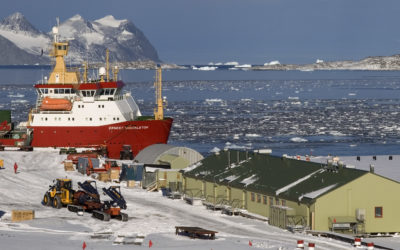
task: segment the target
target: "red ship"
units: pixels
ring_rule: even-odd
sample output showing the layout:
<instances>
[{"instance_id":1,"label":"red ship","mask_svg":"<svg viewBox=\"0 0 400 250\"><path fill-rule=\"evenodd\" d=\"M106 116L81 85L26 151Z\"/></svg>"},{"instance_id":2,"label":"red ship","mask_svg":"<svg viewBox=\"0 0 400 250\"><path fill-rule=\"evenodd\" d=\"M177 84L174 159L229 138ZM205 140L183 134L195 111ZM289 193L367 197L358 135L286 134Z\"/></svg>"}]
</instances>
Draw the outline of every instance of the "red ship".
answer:
<instances>
[{"instance_id":1,"label":"red ship","mask_svg":"<svg viewBox=\"0 0 400 250\"><path fill-rule=\"evenodd\" d=\"M29 114L29 120L27 124L28 136L31 140L30 145L34 147L84 147L93 148L106 147L109 158L119 158L124 145L130 145L134 155L147 146L158 143L167 143L173 119L163 117L163 100L161 96L161 68L158 68L156 78L156 100L157 106L154 112L154 116L142 116L138 106L129 92L123 92L124 83L118 80L118 67L112 69L113 77L109 76L108 49L106 57L106 67L99 68L99 80L88 80L86 63L82 79L79 71L68 71L65 65L64 58L68 52L69 45L67 41L58 41L58 28L53 27L54 41L51 56L55 57L55 65L49 77L43 83L34 85L38 94L36 106Z\"/></svg>"}]
</instances>

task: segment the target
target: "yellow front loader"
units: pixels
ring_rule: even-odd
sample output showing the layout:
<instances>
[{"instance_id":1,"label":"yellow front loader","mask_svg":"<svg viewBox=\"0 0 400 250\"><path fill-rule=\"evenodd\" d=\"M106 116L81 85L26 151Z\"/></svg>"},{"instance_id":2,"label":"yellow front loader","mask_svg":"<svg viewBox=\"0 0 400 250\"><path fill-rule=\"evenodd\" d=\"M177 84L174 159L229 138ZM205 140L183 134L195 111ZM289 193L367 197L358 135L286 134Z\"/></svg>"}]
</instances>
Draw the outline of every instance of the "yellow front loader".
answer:
<instances>
[{"instance_id":1,"label":"yellow front loader","mask_svg":"<svg viewBox=\"0 0 400 250\"><path fill-rule=\"evenodd\" d=\"M45 193L43 200L43 204L47 206L52 206L59 209L64 206L66 206L73 203L73 195L75 191L72 188L72 180L70 179L57 179L53 181L54 184L49 186L49 190Z\"/></svg>"}]
</instances>

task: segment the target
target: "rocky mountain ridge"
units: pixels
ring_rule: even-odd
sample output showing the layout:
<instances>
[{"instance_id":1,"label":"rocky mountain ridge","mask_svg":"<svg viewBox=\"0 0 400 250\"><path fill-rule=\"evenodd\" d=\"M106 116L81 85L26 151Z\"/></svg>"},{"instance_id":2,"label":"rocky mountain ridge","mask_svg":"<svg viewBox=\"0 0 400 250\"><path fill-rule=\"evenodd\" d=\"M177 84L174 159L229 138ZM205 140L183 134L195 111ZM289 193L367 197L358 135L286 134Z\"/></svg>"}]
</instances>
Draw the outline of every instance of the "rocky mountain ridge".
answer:
<instances>
[{"instance_id":1,"label":"rocky mountain ridge","mask_svg":"<svg viewBox=\"0 0 400 250\"><path fill-rule=\"evenodd\" d=\"M339 61L325 62L321 60L317 60L317 62L312 64L305 64L301 65L293 64L266 64L262 66L254 66L250 68L253 70L298 70L302 71L325 70L394 70L392 71L400 70L400 54L389 56L378 56L368 57L358 61L352 61L348 60L344 61Z\"/></svg>"},{"instance_id":2,"label":"rocky mountain ridge","mask_svg":"<svg viewBox=\"0 0 400 250\"><path fill-rule=\"evenodd\" d=\"M80 64L84 61L88 61L92 63L104 62L106 49L110 49L110 61L117 61L123 63L129 63L141 61L146 62L160 62L157 52L141 30L136 27L130 20L118 20L110 15L94 21L88 21L79 15L76 15L59 24L59 30L60 40L68 40L70 44L69 54L66 59L69 63L76 64ZM0 65L48 64L51 64L49 53L53 39L51 31L46 33L38 30L20 13L17 12L4 19L0 23L0 48L2 56L0 59Z\"/></svg>"}]
</instances>

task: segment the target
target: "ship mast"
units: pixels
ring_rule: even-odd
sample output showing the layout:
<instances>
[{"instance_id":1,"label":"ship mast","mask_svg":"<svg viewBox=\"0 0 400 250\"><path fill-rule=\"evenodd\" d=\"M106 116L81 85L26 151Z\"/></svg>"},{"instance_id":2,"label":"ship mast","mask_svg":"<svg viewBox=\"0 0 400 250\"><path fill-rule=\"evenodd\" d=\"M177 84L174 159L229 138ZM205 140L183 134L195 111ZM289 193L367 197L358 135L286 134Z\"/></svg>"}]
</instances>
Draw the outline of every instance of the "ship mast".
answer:
<instances>
[{"instance_id":1,"label":"ship mast","mask_svg":"<svg viewBox=\"0 0 400 250\"><path fill-rule=\"evenodd\" d=\"M108 83L109 81L109 50L107 47L106 52L106 79Z\"/></svg>"},{"instance_id":2,"label":"ship mast","mask_svg":"<svg viewBox=\"0 0 400 250\"><path fill-rule=\"evenodd\" d=\"M59 22L57 18L57 26L53 27L52 31L54 40L50 56L55 57L55 65L51 73L49 78L48 83L52 84L67 83L79 83L79 74L76 72L71 72L67 70L65 63L64 58L68 53L69 43L66 41L63 42L59 41Z\"/></svg>"},{"instance_id":3,"label":"ship mast","mask_svg":"<svg viewBox=\"0 0 400 250\"><path fill-rule=\"evenodd\" d=\"M162 90L162 71L161 66L158 66L156 70L156 79L154 83L156 94L156 107L154 110L154 114L155 120L163 120L163 109Z\"/></svg>"}]
</instances>

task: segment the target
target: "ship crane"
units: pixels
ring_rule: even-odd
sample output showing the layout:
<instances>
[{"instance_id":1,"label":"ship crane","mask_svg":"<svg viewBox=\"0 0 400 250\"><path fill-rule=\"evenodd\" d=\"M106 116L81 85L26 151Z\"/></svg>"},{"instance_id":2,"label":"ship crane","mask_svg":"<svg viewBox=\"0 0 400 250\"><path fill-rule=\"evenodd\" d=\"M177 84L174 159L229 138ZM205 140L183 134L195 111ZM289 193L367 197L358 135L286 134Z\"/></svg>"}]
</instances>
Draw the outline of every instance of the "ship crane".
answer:
<instances>
[{"instance_id":1,"label":"ship crane","mask_svg":"<svg viewBox=\"0 0 400 250\"><path fill-rule=\"evenodd\" d=\"M162 95L162 71L161 66L158 66L156 70L156 79L154 83L156 94L156 107L154 110L154 114L155 120L162 120L164 119L163 110L163 104L164 106Z\"/></svg>"}]
</instances>

